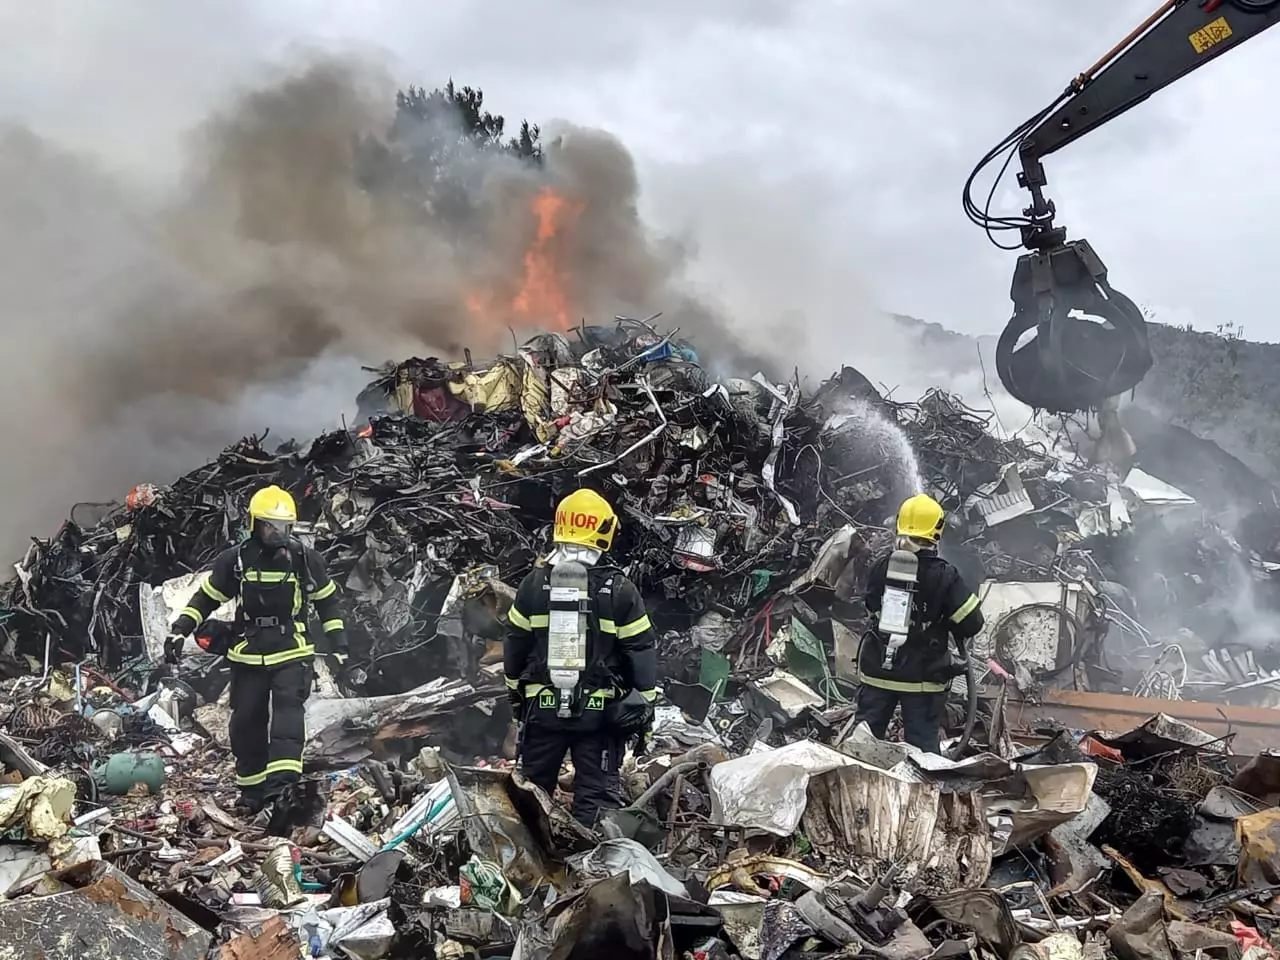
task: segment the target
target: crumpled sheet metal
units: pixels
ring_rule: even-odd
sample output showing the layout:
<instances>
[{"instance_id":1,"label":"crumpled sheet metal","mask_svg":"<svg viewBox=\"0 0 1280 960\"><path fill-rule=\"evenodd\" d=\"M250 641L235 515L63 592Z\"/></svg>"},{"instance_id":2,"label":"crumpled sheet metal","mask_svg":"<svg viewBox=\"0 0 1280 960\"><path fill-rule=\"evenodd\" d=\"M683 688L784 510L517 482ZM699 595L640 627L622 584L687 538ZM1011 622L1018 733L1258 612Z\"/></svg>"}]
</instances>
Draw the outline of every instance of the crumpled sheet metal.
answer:
<instances>
[{"instance_id":1,"label":"crumpled sheet metal","mask_svg":"<svg viewBox=\"0 0 1280 960\"><path fill-rule=\"evenodd\" d=\"M28 838L48 841L63 837L69 830L76 794L76 787L72 781L60 777L40 776L23 781L6 796L4 791L0 791L0 834L21 824Z\"/></svg>"},{"instance_id":2,"label":"crumpled sheet metal","mask_svg":"<svg viewBox=\"0 0 1280 960\"><path fill-rule=\"evenodd\" d=\"M204 960L211 941L209 933L120 871L101 861L77 867L58 875L73 888L51 896L26 898L0 903L0 960L121 960Z\"/></svg>"},{"instance_id":3,"label":"crumpled sheet metal","mask_svg":"<svg viewBox=\"0 0 1280 960\"><path fill-rule=\"evenodd\" d=\"M625 874L634 883L644 882L672 896L685 897L689 894L684 884L669 874L646 848L634 840L619 838L604 841L593 850L573 857L569 862L570 867L580 877L589 882Z\"/></svg>"},{"instance_id":4,"label":"crumpled sheet metal","mask_svg":"<svg viewBox=\"0 0 1280 960\"><path fill-rule=\"evenodd\" d=\"M302 953L299 938L288 926L282 916L270 917L259 929L244 931L219 947L218 960L296 960Z\"/></svg>"},{"instance_id":5,"label":"crumpled sheet metal","mask_svg":"<svg viewBox=\"0 0 1280 960\"><path fill-rule=\"evenodd\" d=\"M806 796L811 776L856 763L854 759L813 741L801 740L778 749L751 753L713 766L707 775L714 822L741 826L785 837L795 833L808 802Z\"/></svg>"},{"instance_id":6,"label":"crumpled sheet metal","mask_svg":"<svg viewBox=\"0 0 1280 960\"><path fill-rule=\"evenodd\" d=\"M993 946L1000 957L1008 957L1022 939L1004 896L997 891L978 887L973 889L960 889L918 898L909 905L908 912L917 924L926 924L930 909L941 918L971 929L983 942Z\"/></svg>"},{"instance_id":7,"label":"crumpled sheet metal","mask_svg":"<svg viewBox=\"0 0 1280 960\"><path fill-rule=\"evenodd\" d=\"M508 772L488 768L450 767L448 778L471 850L480 859L500 866L504 876L525 895L538 884L550 881L560 887L564 884L563 869L552 861L542 847L545 840L535 834L516 805L514 796L521 792ZM530 794L526 807L537 802Z\"/></svg>"},{"instance_id":8,"label":"crumpled sheet metal","mask_svg":"<svg viewBox=\"0 0 1280 960\"><path fill-rule=\"evenodd\" d=\"M857 762L811 778L801 828L816 850L830 858L848 858L872 871L882 862L905 860L906 876L926 868L954 886L977 886L986 881L992 861L992 841L983 797L977 792L943 794L936 784Z\"/></svg>"},{"instance_id":9,"label":"crumpled sheet metal","mask_svg":"<svg viewBox=\"0 0 1280 960\"><path fill-rule=\"evenodd\" d=\"M1004 797L988 800L988 814L1006 816L1011 822L1007 840L997 845L993 853L997 856L1035 841L1060 824L1068 822L1086 810L1092 795L1092 787L1097 774L1097 765L1086 762L1051 765L1018 764Z\"/></svg>"},{"instance_id":10,"label":"crumpled sheet metal","mask_svg":"<svg viewBox=\"0 0 1280 960\"><path fill-rule=\"evenodd\" d=\"M1159 891L1147 890L1107 931L1108 939L1115 954L1121 960L1174 960L1173 951L1169 943L1167 927L1164 918L1164 901Z\"/></svg>"},{"instance_id":11,"label":"crumpled sheet metal","mask_svg":"<svg viewBox=\"0 0 1280 960\"><path fill-rule=\"evenodd\" d=\"M1244 888L1258 888L1280 883L1280 808L1271 808L1256 813L1240 817L1235 822L1235 834L1241 850L1237 869L1237 883Z\"/></svg>"},{"instance_id":12,"label":"crumpled sheet metal","mask_svg":"<svg viewBox=\"0 0 1280 960\"><path fill-rule=\"evenodd\" d=\"M311 731L304 755L305 761L343 767L382 755L387 741L418 736L430 732L434 724L463 708L493 698L499 691L497 684L479 689L464 681L441 678L407 693L375 698L320 699L307 706L307 729Z\"/></svg>"},{"instance_id":13,"label":"crumpled sheet metal","mask_svg":"<svg viewBox=\"0 0 1280 960\"><path fill-rule=\"evenodd\" d=\"M1050 873L1054 886L1048 895L1052 897L1081 890L1110 866L1110 861L1087 839L1110 813L1110 805L1098 795L1091 792L1084 812L1064 823L1055 826L1043 839L1042 844L1049 861Z\"/></svg>"},{"instance_id":14,"label":"crumpled sheet metal","mask_svg":"<svg viewBox=\"0 0 1280 960\"><path fill-rule=\"evenodd\" d=\"M1235 867L1239 862L1241 850L1235 827L1237 819L1258 813L1264 809L1264 805L1243 793L1230 787L1216 786L1211 789L1198 807L1191 832L1184 845L1183 851L1188 866L1222 865Z\"/></svg>"},{"instance_id":15,"label":"crumpled sheet metal","mask_svg":"<svg viewBox=\"0 0 1280 960\"><path fill-rule=\"evenodd\" d=\"M643 957L655 960L676 960L669 916L669 907L665 895L644 882L633 884L625 873L615 877L595 883L579 893L560 901L551 908L549 934L541 950L529 942L535 938L522 934L511 960L598 960L602 957Z\"/></svg>"},{"instance_id":16,"label":"crumpled sheet metal","mask_svg":"<svg viewBox=\"0 0 1280 960\"><path fill-rule=\"evenodd\" d=\"M1139 726L1113 738L1102 736L1097 737L1103 742L1119 748L1128 760L1140 759L1187 747L1192 747L1214 753L1226 753L1228 745L1223 738L1175 717L1164 713L1156 713Z\"/></svg>"},{"instance_id":17,"label":"crumpled sheet metal","mask_svg":"<svg viewBox=\"0 0 1280 960\"><path fill-rule=\"evenodd\" d=\"M740 893L751 893L759 890L751 877L760 876L789 878L802 884L809 889L819 891L825 888L828 878L797 861L765 854L761 854L733 860L715 869L708 877L705 884L707 890L713 893L732 886Z\"/></svg>"}]
</instances>

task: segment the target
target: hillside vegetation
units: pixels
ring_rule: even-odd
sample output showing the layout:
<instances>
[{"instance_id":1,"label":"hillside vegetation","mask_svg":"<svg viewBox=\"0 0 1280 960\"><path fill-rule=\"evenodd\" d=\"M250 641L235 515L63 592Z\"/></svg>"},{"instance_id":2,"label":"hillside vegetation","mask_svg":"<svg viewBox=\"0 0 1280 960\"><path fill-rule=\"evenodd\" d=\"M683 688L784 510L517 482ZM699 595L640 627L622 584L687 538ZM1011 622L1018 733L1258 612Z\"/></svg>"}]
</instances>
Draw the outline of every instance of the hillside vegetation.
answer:
<instances>
[{"instance_id":1,"label":"hillside vegetation","mask_svg":"<svg viewBox=\"0 0 1280 960\"><path fill-rule=\"evenodd\" d=\"M1156 366L1136 391L1136 400L1170 421L1216 443L1274 483L1280 483L1280 345L1247 341L1229 324L1213 334L1151 322L1148 326Z\"/></svg>"}]
</instances>

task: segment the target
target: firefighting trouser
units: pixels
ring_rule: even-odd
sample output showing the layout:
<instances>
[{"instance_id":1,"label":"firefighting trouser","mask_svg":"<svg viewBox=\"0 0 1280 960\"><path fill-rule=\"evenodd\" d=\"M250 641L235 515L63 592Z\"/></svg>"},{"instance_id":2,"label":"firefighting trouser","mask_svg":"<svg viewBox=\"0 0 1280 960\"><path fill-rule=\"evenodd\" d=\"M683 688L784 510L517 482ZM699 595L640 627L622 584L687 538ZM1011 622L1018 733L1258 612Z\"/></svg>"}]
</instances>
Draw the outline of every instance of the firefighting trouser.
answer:
<instances>
[{"instance_id":1,"label":"firefighting trouser","mask_svg":"<svg viewBox=\"0 0 1280 960\"><path fill-rule=\"evenodd\" d=\"M948 692L932 692L910 693L883 689L864 682L858 692L855 722L866 722L877 739L884 739L896 706L901 705L905 741L924 751L936 754L940 752L940 733Z\"/></svg>"},{"instance_id":2,"label":"firefighting trouser","mask_svg":"<svg viewBox=\"0 0 1280 960\"><path fill-rule=\"evenodd\" d=\"M304 740L304 705L310 693L313 680L312 660L308 658L272 667L262 667L232 664L230 695L231 716L229 727L230 741L235 760L236 782L246 797L266 798L278 795L287 784L301 778Z\"/></svg>"},{"instance_id":3,"label":"firefighting trouser","mask_svg":"<svg viewBox=\"0 0 1280 960\"><path fill-rule=\"evenodd\" d=\"M566 752L571 757L574 768L572 814L575 820L588 827L593 827L601 809L619 809L621 802L620 766L625 744L617 733L607 726L600 711L589 711L578 717L562 719L556 717L553 709L541 709L530 703L521 733L520 762L523 776L553 797Z\"/></svg>"}]
</instances>

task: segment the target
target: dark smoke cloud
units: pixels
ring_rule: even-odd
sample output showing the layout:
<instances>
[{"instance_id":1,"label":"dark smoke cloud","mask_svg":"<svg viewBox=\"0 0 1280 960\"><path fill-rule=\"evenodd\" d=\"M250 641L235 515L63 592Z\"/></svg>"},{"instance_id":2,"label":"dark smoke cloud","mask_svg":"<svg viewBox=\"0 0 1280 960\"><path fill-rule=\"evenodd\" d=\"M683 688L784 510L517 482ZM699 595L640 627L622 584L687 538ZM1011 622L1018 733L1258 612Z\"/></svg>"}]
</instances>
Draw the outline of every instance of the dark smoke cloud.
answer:
<instances>
[{"instance_id":1,"label":"dark smoke cloud","mask_svg":"<svg viewBox=\"0 0 1280 960\"><path fill-rule=\"evenodd\" d=\"M392 115L394 84L365 62L315 57L295 71L239 95L195 129L180 191L162 206L146 205L92 165L18 129L0 137L0 177L8 187L0 208L0 302L10 335L0 375L6 392L2 426L9 449L1 478L9 504L0 523L0 545L13 553L25 535L47 533L74 500L120 498L133 482L168 480L247 432L271 426L277 436L306 435L336 422L363 379L357 366L415 353L457 356L465 346L482 355L511 347L514 317L490 310L480 319L467 308L467 297L480 292L499 305L509 303L523 277L524 255L538 226L530 201L549 185L581 209L557 250L576 320L667 310L666 319L719 355L752 364L716 312L683 289L683 249L650 238L638 213L639 185L633 160L620 142L604 133L566 126L549 143L543 168L531 168L504 154L468 147L453 130L448 172L468 190L465 219L439 217L394 190L361 187L361 147L386 134Z\"/></svg>"}]
</instances>

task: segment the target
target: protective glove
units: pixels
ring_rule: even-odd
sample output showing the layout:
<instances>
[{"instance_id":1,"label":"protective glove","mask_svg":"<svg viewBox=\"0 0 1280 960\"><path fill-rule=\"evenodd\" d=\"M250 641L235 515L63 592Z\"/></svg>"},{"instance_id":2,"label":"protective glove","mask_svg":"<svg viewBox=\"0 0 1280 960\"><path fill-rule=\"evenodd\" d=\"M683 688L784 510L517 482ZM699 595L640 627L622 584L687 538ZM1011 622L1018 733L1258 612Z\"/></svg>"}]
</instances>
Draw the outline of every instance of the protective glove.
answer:
<instances>
[{"instance_id":1,"label":"protective glove","mask_svg":"<svg viewBox=\"0 0 1280 960\"><path fill-rule=\"evenodd\" d=\"M653 744L653 735L651 729L644 729L635 735L633 742L633 753L636 758L640 758L644 757L651 751Z\"/></svg>"},{"instance_id":2,"label":"protective glove","mask_svg":"<svg viewBox=\"0 0 1280 960\"><path fill-rule=\"evenodd\" d=\"M640 690L640 694L649 705L644 726L635 734L633 750L636 757L642 757L648 754L652 748L653 742L652 728L655 718L654 704L658 698L659 693L658 689Z\"/></svg>"},{"instance_id":3,"label":"protective glove","mask_svg":"<svg viewBox=\"0 0 1280 960\"><path fill-rule=\"evenodd\" d=\"M328 660L335 677L342 674L346 669L350 660L350 653L345 631L338 630L326 635L330 645L330 651L328 655Z\"/></svg>"},{"instance_id":4,"label":"protective glove","mask_svg":"<svg viewBox=\"0 0 1280 960\"><path fill-rule=\"evenodd\" d=\"M336 651L329 654L329 661L335 678L341 686L350 688L361 686L366 683L368 678L367 671L364 664L352 662L349 653L345 651Z\"/></svg>"},{"instance_id":5,"label":"protective glove","mask_svg":"<svg viewBox=\"0 0 1280 960\"><path fill-rule=\"evenodd\" d=\"M518 723L523 722L526 701L520 688L518 686L514 688L508 687L507 692L509 702L514 720Z\"/></svg>"},{"instance_id":6,"label":"protective glove","mask_svg":"<svg viewBox=\"0 0 1280 960\"><path fill-rule=\"evenodd\" d=\"M368 681L367 668L363 663L349 662L341 668L340 677L343 684L348 687L361 687Z\"/></svg>"},{"instance_id":7,"label":"protective glove","mask_svg":"<svg viewBox=\"0 0 1280 960\"><path fill-rule=\"evenodd\" d=\"M164 658L165 662L173 665L179 664L181 657L183 647L185 643L185 636L177 633L170 633L167 637L164 643Z\"/></svg>"}]
</instances>

